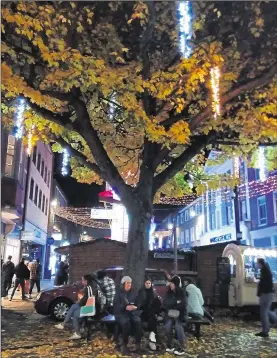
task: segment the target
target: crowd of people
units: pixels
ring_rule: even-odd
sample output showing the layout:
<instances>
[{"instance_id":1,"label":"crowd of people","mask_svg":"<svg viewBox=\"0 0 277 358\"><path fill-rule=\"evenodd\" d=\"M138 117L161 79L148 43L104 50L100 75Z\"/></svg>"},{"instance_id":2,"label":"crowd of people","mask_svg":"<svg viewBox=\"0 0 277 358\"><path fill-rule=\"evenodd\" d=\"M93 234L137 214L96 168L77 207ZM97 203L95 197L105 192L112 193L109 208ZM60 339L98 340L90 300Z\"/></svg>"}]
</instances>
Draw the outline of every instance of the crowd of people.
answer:
<instances>
[{"instance_id":1,"label":"crowd of people","mask_svg":"<svg viewBox=\"0 0 277 358\"><path fill-rule=\"evenodd\" d=\"M85 306L91 291L95 298L96 310L96 314L102 312L99 296L101 294L105 296L105 311L114 315L117 326L122 335L122 353L129 354L128 341L130 334L135 337L137 351L140 350L142 334L142 325L145 324L149 333L149 345L152 350L156 350L157 334L157 328L158 324L157 317L163 310L164 314L164 320L167 339L167 352L171 352L177 355L181 355L185 354L184 348L185 338L184 326L189 316L195 315L199 319L204 317L204 312L203 307L204 301L200 290L194 285L190 279L185 280L186 286L183 286L181 280L178 276L174 276L169 283L168 290L163 301L158 296L154 288L150 277L145 277L144 285L138 292L133 289L131 276L124 276L121 281L120 287L116 288L114 281L109 277L107 277L105 271L100 271L96 277L89 275L85 275L82 279L83 290L79 293L77 302L71 306L63 323L56 325L56 329L63 329L72 319L73 323L74 332L70 339L80 339L81 335L80 331L81 327L80 313L83 306ZM177 347L173 345L173 335L174 329L180 346ZM199 299L195 302L196 297Z\"/></svg>"},{"instance_id":2,"label":"crowd of people","mask_svg":"<svg viewBox=\"0 0 277 358\"><path fill-rule=\"evenodd\" d=\"M19 263L16 267L12 261L12 256L8 256L7 260L2 266L2 297L8 298L9 292L12 286L13 278L15 274L14 286L10 298L11 302L17 289L21 288L21 294L22 300L27 300L25 283L27 279L30 283L28 291L28 298L32 299L32 292L35 284L37 289L37 293L41 292L40 291L40 287L41 273L42 267L39 259L33 260L27 266L26 261L23 257Z\"/></svg>"}]
</instances>

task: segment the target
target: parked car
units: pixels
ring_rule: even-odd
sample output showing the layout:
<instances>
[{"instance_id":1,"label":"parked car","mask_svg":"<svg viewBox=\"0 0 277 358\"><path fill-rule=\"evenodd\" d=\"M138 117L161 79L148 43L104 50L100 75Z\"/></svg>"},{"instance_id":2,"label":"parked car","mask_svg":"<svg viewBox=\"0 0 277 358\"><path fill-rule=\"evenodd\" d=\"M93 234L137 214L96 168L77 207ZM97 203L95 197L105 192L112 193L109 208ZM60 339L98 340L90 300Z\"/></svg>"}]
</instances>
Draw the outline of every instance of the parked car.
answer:
<instances>
[{"instance_id":1,"label":"parked car","mask_svg":"<svg viewBox=\"0 0 277 358\"><path fill-rule=\"evenodd\" d=\"M77 297L78 293L82 288L81 281L73 284L56 287L52 289L48 289L40 292L37 297L35 304L35 308L36 312L42 315L49 315L56 320L63 321L69 308L73 303L77 301ZM170 277L166 271L158 269L148 269L147 267L146 272L147 276L151 277L154 288L162 300L165 295L166 291L167 283ZM113 278L116 285L119 285L123 274L123 269L124 268L117 266L104 269L109 277Z\"/></svg>"}]
</instances>

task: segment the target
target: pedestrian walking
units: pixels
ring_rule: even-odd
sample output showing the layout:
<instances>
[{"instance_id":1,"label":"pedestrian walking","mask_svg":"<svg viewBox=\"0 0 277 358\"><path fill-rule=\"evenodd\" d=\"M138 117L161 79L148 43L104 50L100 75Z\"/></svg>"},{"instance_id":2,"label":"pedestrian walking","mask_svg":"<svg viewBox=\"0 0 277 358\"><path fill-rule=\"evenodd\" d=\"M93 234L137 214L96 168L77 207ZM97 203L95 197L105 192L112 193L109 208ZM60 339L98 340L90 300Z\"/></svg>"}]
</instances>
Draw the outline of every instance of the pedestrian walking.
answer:
<instances>
[{"instance_id":1,"label":"pedestrian walking","mask_svg":"<svg viewBox=\"0 0 277 358\"><path fill-rule=\"evenodd\" d=\"M4 263L2 267L3 283L3 295L4 297L8 296L8 293L10 289L12 284L12 280L14 275L15 270L15 266L13 262L12 261L12 256L8 256L8 258L7 262Z\"/></svg>"},{"instance_id":2,"label":"pedestrian walking","mask_svg":"<svg viewBox=\"0 0 277 358\"><path fill-rule=\"evenodd\" d=\"M30 272L28 268L25 264L25 260L23 257L20 262L15 268L15 274L16 276L15 285L12 292L10 299L10 301L12 301L14 294L16 290L19 285L21 286L22 295L22 299L26 299L25 292L25 280L28 280L30 276Z\"/></svg>"},{"instance_id":3,"label":"pedestrian walking","mask_svg":"<svg viewBox=\"0 0 277 358\"><path fill-rule=\"evenodd\" d=\"M29 295L29 299L33 298L32 297L32 291L34 287L34 285L36 285L37 291L37 293L40 293L40 289L41 271L41 266L40 261L39 259L35 259L37 260L32 262L28 265L28 267L30 271L30 282Z\"/></svg>"},{"instance_id":4,"label":"pedestrian walking","mask_svg":"<svg viewBox=\"0 0 277 358\"><path fill-rule=\"evenodd\" d=\"M273 299L273 294L274 290L273 285L273 280L272 273L268 264L263 258L259 258L257 263L260 270L260 279L258 284L258 288L257 295L260 300L260 316L262 327L262 331L256 334L256 336L265 338L269 336L270 326L270 320L277 325L277 315L273 312L271 310Z\"/></svg>"}]
</instances>

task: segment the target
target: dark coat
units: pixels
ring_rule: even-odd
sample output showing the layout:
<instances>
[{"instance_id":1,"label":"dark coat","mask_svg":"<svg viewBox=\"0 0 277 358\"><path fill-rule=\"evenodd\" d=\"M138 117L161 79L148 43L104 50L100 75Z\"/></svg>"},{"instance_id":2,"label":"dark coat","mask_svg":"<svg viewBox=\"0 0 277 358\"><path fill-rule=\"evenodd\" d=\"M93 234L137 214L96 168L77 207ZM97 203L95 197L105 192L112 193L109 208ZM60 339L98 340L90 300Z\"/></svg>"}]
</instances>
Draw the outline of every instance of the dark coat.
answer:
<instances>
[{"instance_id":1,"label":"dark coat","mask_svg":"<svg viewBox=\"0 0 277 358\"><path fill-rule=\"evenodd\" d=\"M3 264L2 268L3 280L8 281L12 281L13 276L15 272L15 266L13 262L9 261L7 261L7 262Z\"/></svg>"},{"instance_id":2,"label":"dark coat","mask_svg":"<svg viewBox=\"0 0 277 358\"><path fill-rule=\"evenodd\" d=\"M136 292L131 289L130 291L126 291L121 288L117 288L115 297L114 302L114 315L118 318L122 318L131 319L133 315L134 316L140 315L141 312L137 310L135 311L127 311L126 308L128 305L133 304L137 306L138 304L138 298Z\"/></svg>"},{"instance_id":3,"label":"dark coat","mask_svg":"<svg viewBox=\"0 0 277 358\"><path fill-rule=\"evenodd\" d=\"M167 312L167 314L170 309L172 309L180 311L180 320L185 320L187 315L187 297L183 289L178 287L177 287L175 291L173 291L169 288L168 292L167 292L163 303L165 308Z\"/></svg>"},{"instance_id":4,"label":"dark coat","mask_svg":"<svg viewBox=\"0 0 277 358\"><path fill-rule=\"evenodd\" d=\"M30 277L30 272L28 268L25 264L25 263L20 262L15 268L15 273L17 278L19 279L23 279L28 280Z\"/></svg>"},{"instance_id":5,"label":"dark coat","mask_svg":"<svg viewBox=\"0 0 277 358\"><path fill-rule=\"evenodd\" d=\"M143 287L139 290L138 297L138 307L145 313L151 312L151 313L155 314L159 312L161 307L161 302L155 290L154 290L152 286L150 289L145 289L147 288Z\"/></svg>"},{"instance_id":6,"label":"dark coat","mask_svg":"<svg viewBox=\"0 0 277 358\"><path fill-rule=\"evenodd\" d=\"M258 289L257 296L259 297L263 294L271 293L274 292L273 281L273 279L271 271L269 267L265 266L261 269L260 276L260 280L258 284Z\"/></svg>"}]
</instances>

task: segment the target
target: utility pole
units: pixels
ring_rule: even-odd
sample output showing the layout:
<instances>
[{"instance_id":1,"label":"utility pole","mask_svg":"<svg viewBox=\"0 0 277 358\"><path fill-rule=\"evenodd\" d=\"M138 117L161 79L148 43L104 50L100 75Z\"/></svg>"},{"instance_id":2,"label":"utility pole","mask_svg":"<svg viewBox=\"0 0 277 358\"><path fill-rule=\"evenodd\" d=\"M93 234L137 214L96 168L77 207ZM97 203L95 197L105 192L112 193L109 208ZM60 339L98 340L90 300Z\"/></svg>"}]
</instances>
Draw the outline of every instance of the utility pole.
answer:
<instances>
[{"instance_id":1,"label":"utility pole","mask_svg":"<svg viewBox=\"0 0 277 358\"><path fill-rule=\"evenodd\" d=\"M177 243L176 226L174 221L172 233L173 235L174 251L174 275L177 275L178 271L178 252Z\"/></svg>"}]
</instances>

